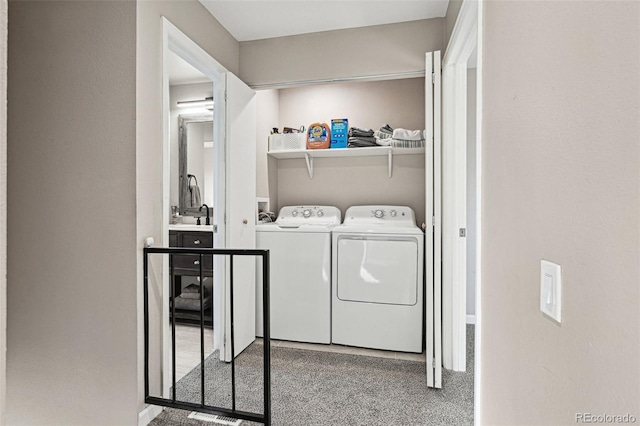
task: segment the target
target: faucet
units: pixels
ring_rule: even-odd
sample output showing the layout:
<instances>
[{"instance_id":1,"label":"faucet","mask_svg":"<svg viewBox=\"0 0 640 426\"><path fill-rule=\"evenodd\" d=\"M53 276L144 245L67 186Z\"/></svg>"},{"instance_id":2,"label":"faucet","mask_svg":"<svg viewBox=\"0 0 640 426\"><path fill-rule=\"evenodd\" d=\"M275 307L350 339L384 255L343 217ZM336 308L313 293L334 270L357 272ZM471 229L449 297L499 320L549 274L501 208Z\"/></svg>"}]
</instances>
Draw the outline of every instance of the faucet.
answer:
<instances>
[{"instance_id":1,"label":"faucet","mask_svg":"<svg viewBox=\"0 0 640 426\"><path fill-rule=\"evenodd\" d=\"M202 208L205 207L206 209L206 218L205 225L210 225L210 207L205 204L203 204L199 209L199 211L202 211ZM199 219L198 217L198 221L199 223Z\"/></svg>"}]
</instances>

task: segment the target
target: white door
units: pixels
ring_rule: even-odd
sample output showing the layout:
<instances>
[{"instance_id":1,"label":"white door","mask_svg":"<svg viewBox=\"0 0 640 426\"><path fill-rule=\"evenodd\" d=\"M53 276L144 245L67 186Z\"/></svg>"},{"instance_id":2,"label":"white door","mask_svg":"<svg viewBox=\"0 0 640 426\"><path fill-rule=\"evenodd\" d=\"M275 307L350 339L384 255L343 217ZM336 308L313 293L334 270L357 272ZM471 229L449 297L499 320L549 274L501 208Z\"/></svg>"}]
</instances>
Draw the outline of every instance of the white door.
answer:
<instances>
[{"instance_id":1,"label":"white door","mask_svg":"<svg viewBox=\"0 0 640 426\"><path fill-rule=\"evenodd\" d=\"M431 214L431 225L426 227L425 244L426 302L425 312L426 318L426 347L427 383L429 387L442 388L441 376L442 364L442 323L441 319L442 305L442 240L441 233L442 227L441 206L442 202L441 191L441 56L440 51L426 53L425 112L425 122L427 133L425 154L426 196L426 212L427 224Z\"/></svg>"},{"instance_id":2,"label":"white door","mask_svg":"<svg viewBox=\"0 0 640 426\"><path fill-rule=\"evenodd\" d=\"M255 206L256 184L256 109L255 92L232 73L227 72L225 97L226 167L226 211L223 220L225 224L225 249L255 249ZM223 360L231 361L231 327L233 322L233 335L234 357L240 353L255 340L255 269L256 259L252 256L234 256L232 272L229 257L226 261L223 295L224 307ZM233 275L233 321L231 321L231 279Z\"/></svg>"}]
</instances>

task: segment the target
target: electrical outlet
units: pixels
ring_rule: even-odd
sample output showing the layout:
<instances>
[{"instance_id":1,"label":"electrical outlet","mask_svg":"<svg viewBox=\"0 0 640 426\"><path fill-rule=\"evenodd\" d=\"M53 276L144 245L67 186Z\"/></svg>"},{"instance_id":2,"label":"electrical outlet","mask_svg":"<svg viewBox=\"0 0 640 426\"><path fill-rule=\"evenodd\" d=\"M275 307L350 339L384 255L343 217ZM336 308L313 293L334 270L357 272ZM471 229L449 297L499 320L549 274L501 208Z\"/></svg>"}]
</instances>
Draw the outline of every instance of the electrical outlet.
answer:
<instances>
[{"instance_id":1,"label":"electrical outlet","mask_svg":"<svg viewBox=\"0 0 640 426\"><path fill-rule=\"evenodd\" d=\"M559 323L561 323L562 281L561 272L561 266L545 260L541 260L540 287L540 310L548 316Z\"/></svg>"}]
</instances>

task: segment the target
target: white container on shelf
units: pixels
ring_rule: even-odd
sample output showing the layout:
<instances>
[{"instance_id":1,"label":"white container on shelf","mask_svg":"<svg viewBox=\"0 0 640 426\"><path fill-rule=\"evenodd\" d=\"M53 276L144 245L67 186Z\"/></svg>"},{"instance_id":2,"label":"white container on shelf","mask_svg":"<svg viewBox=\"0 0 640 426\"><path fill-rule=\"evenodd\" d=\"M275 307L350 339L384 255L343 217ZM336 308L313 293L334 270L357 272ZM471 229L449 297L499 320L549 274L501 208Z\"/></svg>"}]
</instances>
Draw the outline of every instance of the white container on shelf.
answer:
<instances>
[{"instance_id":1,"label":"white container on shelf","mask_svg":"<svg viewBox=\"0 0 640 426\"><path fill-rule=\"evenodd\" d=\"M302 150L306 149L306 133L287 133L285 134L274 134L269 136L268 150L270 151L298 150Z\"/></svg>"}]
</instances>

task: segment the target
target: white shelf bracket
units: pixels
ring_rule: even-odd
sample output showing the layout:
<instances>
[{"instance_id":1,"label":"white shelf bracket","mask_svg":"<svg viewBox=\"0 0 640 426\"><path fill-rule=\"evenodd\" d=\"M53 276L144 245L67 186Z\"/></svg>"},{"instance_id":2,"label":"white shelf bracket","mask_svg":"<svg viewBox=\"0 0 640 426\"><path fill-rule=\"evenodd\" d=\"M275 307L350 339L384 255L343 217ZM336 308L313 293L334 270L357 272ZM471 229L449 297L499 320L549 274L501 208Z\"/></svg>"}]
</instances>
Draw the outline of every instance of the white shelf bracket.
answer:
<instances>
[{"instance_id":1,"label":"white shelf bracket","mask_svg":"<svg viewBox=\"0 0 640 426\"><path fill-rule=\"evenodd\" d=\"M393 163L393 150L390 148L388 152L388 175L390 179L392 177Z\"/></svg>"},{"instance_id":2,"label":"white shelf bracket","mask_svg":"<svg viewBox=\"0 0 640 426\"><path fill-rule=\"evenodd\" d=\"M308 173L310 179L313 179L313 157L312 157L307 153L305 153L305 157Z\"/></svg>"}]
</instances>

